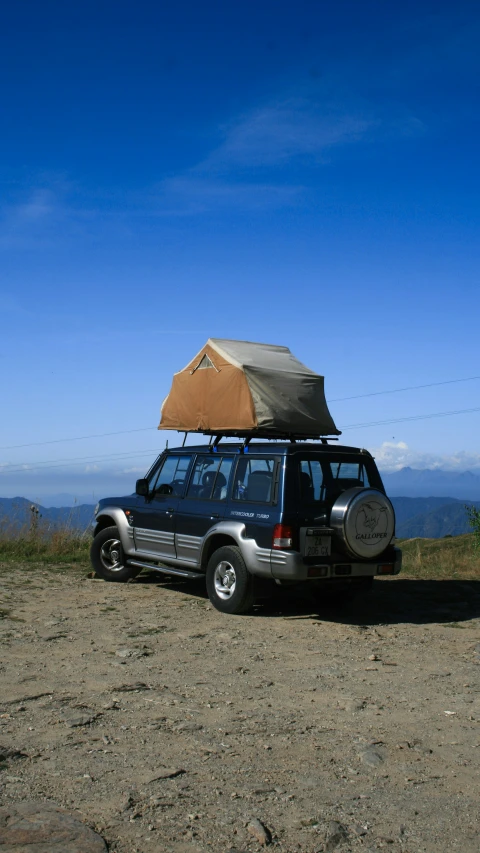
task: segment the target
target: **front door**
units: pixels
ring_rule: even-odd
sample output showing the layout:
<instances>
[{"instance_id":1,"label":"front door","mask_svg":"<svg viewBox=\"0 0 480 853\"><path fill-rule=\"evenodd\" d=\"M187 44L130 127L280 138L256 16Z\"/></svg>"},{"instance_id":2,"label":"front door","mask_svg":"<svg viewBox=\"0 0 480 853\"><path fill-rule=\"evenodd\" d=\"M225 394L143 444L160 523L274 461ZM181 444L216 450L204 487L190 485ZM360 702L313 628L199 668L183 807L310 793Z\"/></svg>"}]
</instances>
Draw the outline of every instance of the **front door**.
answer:
<instances>
[{"instance_id":1,"label":"front door","mask_svg":"<svg viewBox=\"0 0 480 853\"><path fill-rule=\"evenodd\" d=\"M136 549L139 555L156 559L176 557L175 536L176 513L185 484L192 457L191 454L166 455L158 471L154 475L151 482L149 494L144 500L143 504L139 501L134 514L134 534Z\"/></svg>"}]
</instances>

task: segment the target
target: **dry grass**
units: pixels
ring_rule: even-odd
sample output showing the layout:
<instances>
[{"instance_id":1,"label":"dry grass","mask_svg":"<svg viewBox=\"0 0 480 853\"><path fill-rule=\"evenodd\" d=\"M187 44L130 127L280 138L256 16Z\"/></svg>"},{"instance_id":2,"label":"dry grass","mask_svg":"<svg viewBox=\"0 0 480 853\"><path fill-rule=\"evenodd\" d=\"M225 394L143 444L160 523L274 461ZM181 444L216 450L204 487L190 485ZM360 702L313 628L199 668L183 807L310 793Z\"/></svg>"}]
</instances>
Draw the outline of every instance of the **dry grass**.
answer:
<instances>
[{"instance_id":1,"label":"dry grass","mask_svg":"<svg viewBox=\"0 0 480 853\"><path fill-rule=\"evenodd\" d=\"M67 525L54 530L42 525L41 521L36 525L19 527L4 519L0 519L0 561L5 562L19 561L46 565L51 564L72 564L90 566L89 553L91 541L91 532L80 533ZM480 579L480 551L475 549L475 534L466 534L461 536L439 539L421 539L401 540L397 542L403 551L403 566L402 575L420 579Z\"/></svg>"},{"instance_id":2,"label":"dry grass","mask_svg":"<svg viewBox=\"0 0 480 853\"><path fill-rule=\"evenodd\" d=\"M479 551L475 549L475 541L474 534L465 534L459 536L436 539L422 539L400 540L398 543L403 552L403 564L402 575L423 579L480 579L480 556Z\"/></svg>"},{"instance_id":3,"label":"dry grass","mask_svg":"<svg viewBox=\"0 0 480 853\"><path fill-rule=\"evenodd\" d=\"M0 560L4 562L20 560L24 562L47 563L89 563L89 550L91 542L91 536L87 533L81 533L67 525L53 530L45 526L40 522L36 525L30 526L24 525L20 527L10 520L3 518L0 522Z\"/></svg>"}]
</instances>

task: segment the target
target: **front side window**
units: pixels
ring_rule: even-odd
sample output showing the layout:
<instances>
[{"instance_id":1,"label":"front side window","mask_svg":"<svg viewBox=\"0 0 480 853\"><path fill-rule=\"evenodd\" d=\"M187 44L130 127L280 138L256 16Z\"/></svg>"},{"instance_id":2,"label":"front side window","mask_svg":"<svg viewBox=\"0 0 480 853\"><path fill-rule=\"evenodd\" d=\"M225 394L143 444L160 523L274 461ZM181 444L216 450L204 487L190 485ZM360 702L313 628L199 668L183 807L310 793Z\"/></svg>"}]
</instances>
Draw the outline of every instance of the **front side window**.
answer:
<instances>
[{"instance_id":1,"label":"front side window","mask_svg":"<svg viewBox=\"0 0 480 853\"><path fill-rule=\"evenodd\" d=\"M209 500L217 500L221 501L226 500L228 487L228 483L233 462L233 457L219 457L211 454L197 457L187 493L187 497L196 499Z\"/></svg>"},{"instance_id":2,"label":"front side window","mask_svg":"<svg viewBox=\"0 0 480 853\"><path fill-rule=\"evenodd\" d=\"M263 458L259 459L243 456L238 460L235 474L233 496L234 500L255 502L260 503L271 503L273 494L273 478L275 467L275 458Z\"/></svg>"},{"instance_id":3,"label":"front side window","mask_svg":"<svg viewBox=\"0 0 480 853\"><path fill-rule=\"evenodd\" d=\"M173 495L178 496L182 494L192 455L170 455L165 459L157 475L153 479L150 491L154 496L169 495Z\"/></svg>"}]
</instances>

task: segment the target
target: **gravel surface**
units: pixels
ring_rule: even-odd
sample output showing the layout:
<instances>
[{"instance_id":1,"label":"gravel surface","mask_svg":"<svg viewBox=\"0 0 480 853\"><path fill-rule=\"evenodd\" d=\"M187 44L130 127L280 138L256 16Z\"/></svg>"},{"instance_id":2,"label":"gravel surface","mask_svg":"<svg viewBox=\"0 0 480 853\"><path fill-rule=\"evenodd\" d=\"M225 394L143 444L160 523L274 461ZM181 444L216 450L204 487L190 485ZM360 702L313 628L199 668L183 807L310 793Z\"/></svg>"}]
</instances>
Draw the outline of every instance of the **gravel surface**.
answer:
<instances>
[{"instance_id":1,"label":"gravel surface","mask_svg":"<svg viewBox=\"0 0 480 853\"><path fill-rule=\"evenodd\" d=\"M125 585L85 578L77 569L68 574L20 564L2 567L0 690L0 805L48 801L74 814L100 834L115 853L196 852L239 853L269 848L287 852L376 850L479 853L480 665L480 582L397 580L376 581L374 593L340 611L318 610L303 591L283 590L248 616L226 616L211 608L200 583L179 584L147 576Z\"/></svg>"}]
</instances>

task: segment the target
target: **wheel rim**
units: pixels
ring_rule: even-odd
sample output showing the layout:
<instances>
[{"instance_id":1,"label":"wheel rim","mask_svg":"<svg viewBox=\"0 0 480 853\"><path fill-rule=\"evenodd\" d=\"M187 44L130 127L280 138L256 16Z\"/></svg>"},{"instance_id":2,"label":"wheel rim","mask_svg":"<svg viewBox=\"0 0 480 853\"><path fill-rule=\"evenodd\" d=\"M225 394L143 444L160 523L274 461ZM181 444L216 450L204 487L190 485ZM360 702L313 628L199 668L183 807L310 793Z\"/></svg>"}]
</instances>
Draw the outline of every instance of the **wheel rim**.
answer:
<instances>
[{"instance_id":1,"label":"wheel rim","mask_svg":"<svg viewBox=\"0 0 480 853\"><path fill-rule=\"evenodd\" d=\"M100 552L100 559L103 566L106 570L113 572L118 572L124 568L122 549L120 540L116 539L108 539L102 546Z\"/></svg>"},{"instance_id":2,"label":"wheel rim","mask_svg":"<svg viewBox=\"0 0 480 853\"><path fill-rule=\"evenodd\" d=\"M227 600L231 598L235 591L236 587L236 574L233 565L227 561L221 561L217 566L214 573L214 586L216 595L223 600Z\"/></svg>"}]
</instances>

